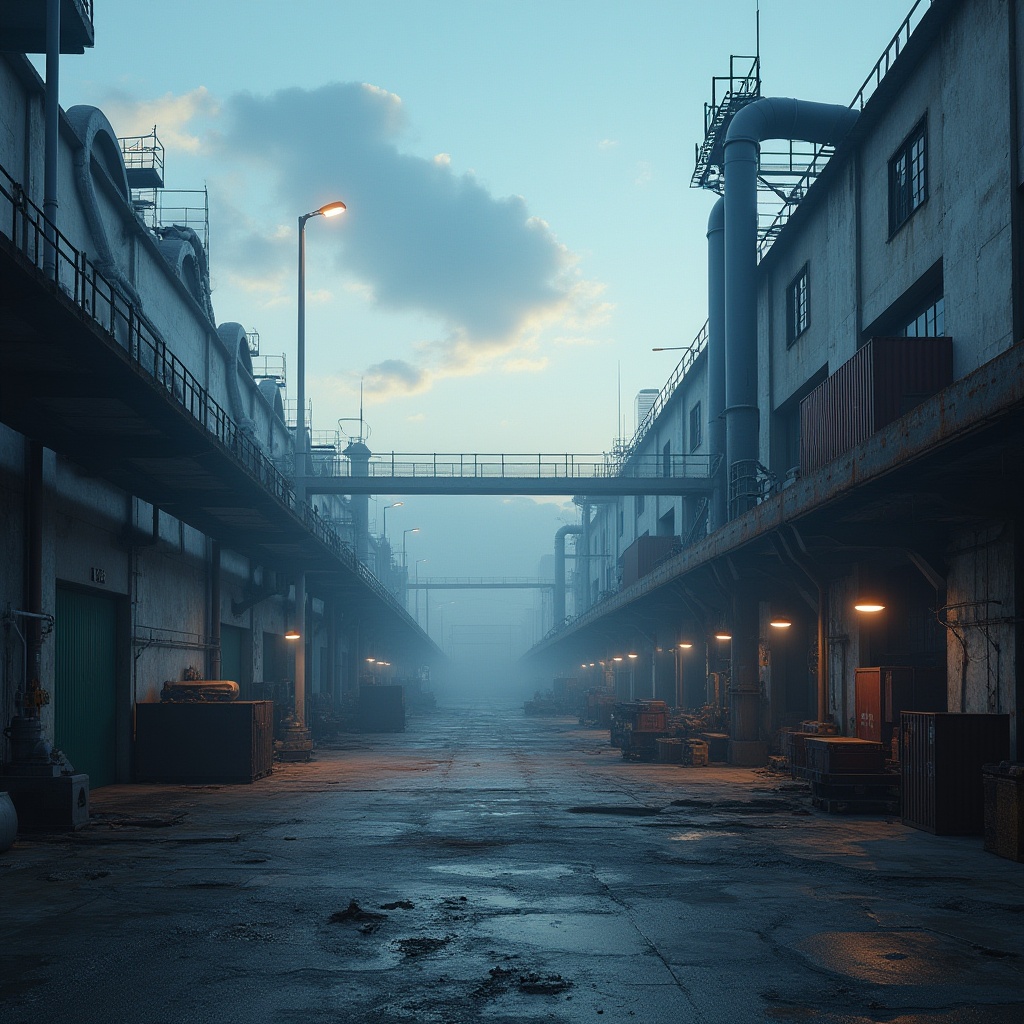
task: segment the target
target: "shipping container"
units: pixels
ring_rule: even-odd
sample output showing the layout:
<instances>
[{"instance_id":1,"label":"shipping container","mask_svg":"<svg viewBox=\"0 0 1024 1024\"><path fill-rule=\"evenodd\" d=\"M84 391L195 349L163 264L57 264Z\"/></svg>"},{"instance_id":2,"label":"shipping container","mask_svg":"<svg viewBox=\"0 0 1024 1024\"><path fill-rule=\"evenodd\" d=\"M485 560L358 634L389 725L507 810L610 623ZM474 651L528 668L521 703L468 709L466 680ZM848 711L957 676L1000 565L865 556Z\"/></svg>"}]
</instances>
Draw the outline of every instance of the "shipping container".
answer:
<instances>
[{"instance_id":1,"label":"shipping container","mask_svg":"<svg viewBox=\"0 0 1024 1024\"><path fill-rule=\"evenodd\" d=\"M945 670L933 668L916 668L912 666L857 667L855 674L856 733L859 738L883 743L887 751L891 750L894 731L898 728L901 712L906 711L922 711L945 712L947 703Z\"/></svg>"},{"instance_id":2,"label":"shipping container","mask_svg":"<svg viewBox=\"0 0 1024 1024\"><path fill-rule=\"evenodd\" d=\"M646 535L638 538L622 552L622 586L626 587L647 575L656 567L681 549L680 539L676 536L652 536Z\"/></svg>"},{"instance_id":3,"label":"shipping container","mask_svg":"<svg viewBox=\"0 0 1024 1024\"><path fill-rule=\"evenodd\" d=\"M952 338L933 338L879 337L871 339L852 357L811 392L800 404L800 473L805 475L818 469L860 443L928 398L952 383Z\"/></svg>"},{"instance_id":4,"label":"shipping container","mask_svg":"<svg viewBox=\"0 0 1024 1024\"><path fill-rule=\"evenodd\" d=\"M912 712L902 712L900 738L902 821L906 825L942 835L982 835L984 831L984 794L982 766L1007 759L1009 750L1009 715Z\"/></svg>"},{"instance_id":5,"label":"shipping container","mask_svg":"<svg viewBox=\"0 0 1024 1024\"><path fill-rule=\"evenodd\" d=\"M168 701L157 703L141 703L136 706L136 777L139 782L194 783L222 783L251 782L270 774L273 766L273 701L206 702L202 701Z\"/></svg>"}]
</instances>

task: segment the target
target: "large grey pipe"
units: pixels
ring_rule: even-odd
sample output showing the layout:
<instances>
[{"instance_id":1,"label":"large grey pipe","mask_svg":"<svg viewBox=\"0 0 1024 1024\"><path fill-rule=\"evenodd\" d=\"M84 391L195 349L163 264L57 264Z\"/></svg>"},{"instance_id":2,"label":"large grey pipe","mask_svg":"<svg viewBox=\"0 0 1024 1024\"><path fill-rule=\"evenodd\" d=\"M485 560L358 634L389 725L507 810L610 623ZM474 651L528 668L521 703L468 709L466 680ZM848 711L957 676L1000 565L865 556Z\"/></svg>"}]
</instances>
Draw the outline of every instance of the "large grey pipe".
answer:
<instances>
[{"instance_id":1,"label":"large grey pipe","mask_svg":"<svg viewBox=\"0 0 1024 1024\"><path fill-rule=\"evenodd\" d=\"M785 98L764 98L746 105L732 119L725 140L725 267L726 395L726 474L737 463L756 463L759 455L758 378L756 275L757 261L757 183L759 144L768 139L794 140L817 144L835 144L848 133L859 113L847 107ZM752 497L730 509L733 514L740 514L753 505Z\"/></svg>"},{"instance_id":2,"label":"large grey pipe","mask_svg":"<svg viewBox=\"0 0 1024 1024\"><path fill-rule=\"evenodd\" d=\"M577 535L582 534L584 528L580 525L567 525L558 529L555 536L554 567L554 578L553 615L555 626L561 626L566 620L566 582L565 565L566 561L565 548L565 537L571 534Z\"/></svg>"},{"instance_id":3,"label":"large grey pipe","mask_svg":"<svg viewBox=\"0 0 1024 1024\"><path fill-rule=\"evenodd\" d=\"M719 529L727 520L727 496L728 476L726 462L726 438L725 415L726 404L725 297L725 198L720 196L713 207L709 216L707 232L708 250L708 450L711 456L721 456L713 483L710 522L711 531Z\"/></svg>"}]
</instances>

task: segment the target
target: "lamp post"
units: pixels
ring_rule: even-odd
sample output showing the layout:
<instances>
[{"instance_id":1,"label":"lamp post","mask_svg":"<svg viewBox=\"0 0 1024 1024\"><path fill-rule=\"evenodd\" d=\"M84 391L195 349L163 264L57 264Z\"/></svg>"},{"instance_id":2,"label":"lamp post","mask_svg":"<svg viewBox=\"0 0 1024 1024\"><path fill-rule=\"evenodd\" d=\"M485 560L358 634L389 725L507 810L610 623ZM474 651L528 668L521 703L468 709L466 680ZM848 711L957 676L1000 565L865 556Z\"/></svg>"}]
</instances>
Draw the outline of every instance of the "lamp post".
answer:
<instances>
[{"instance_id":1,"label":"lamp post","mask_svg":"<svg viewBox=\"0 0 1024 1024\"><path fill-rule=\"evenodd\" d=\"M399 501L391 504L383 508L383 529L381 535L381 550L386 544L386 514L389 509L403 506L405 502ZM390 556L386 567L384 564L383 557L378 557L378 577L383 578L386 569L390 569Z\"/></svg>"},{"instance_id":2,"label":"lamp post","mask_svg":"<svg viewBox=\"0 0 1024 1024\"><path fill-rule=\"evenodd\" d=\"M391 504L383 508L383 527L381 536L386 542L386 514L389 509L403 506L405 502L399 501Z\"/></svg>"},{"instance_id":3,"label":"lamp post","mask_svg":"<svg viewBox=\"0 0 1024 1024\"><path fill-rule=\"evenodd\" d=\"M402 558L402 567L407 568L406 540L408 534L420 532L420 528L411 528L403 531Z\"/></svg>"},{"instance_id":4,"label":"lamp post","mask_svg":"<svg viewBox=\"0 0 1024 1024\"><path fill-rule=\"evenodd\" d=\"M297 332L297 402L294 475L297 501L305 501L305 494L301 480L306 475L307 459L305 406L305 223L315 216L334 217L345 211L346 205L336 200L298 218L298 309ZM296 648L294 690L294 718L297 728L304 728L305 694L305 614L306 592L304 571L300 571L296 578L296 630L303 637Z\"/></svg>"},{"instance_id":5,"label":"lamp post","mask_svg":"<svg viewBox=\"0 0 1024 1024\"><path fill-rule=\"evenodd\" d=\"M415 603L415 619L418 626L419 624L419 613L418 609L419 601L418 572L418 565L429 560L426 558L422 558L415 561L414 572L416 586Z\"/></svg>"}]
</instances>

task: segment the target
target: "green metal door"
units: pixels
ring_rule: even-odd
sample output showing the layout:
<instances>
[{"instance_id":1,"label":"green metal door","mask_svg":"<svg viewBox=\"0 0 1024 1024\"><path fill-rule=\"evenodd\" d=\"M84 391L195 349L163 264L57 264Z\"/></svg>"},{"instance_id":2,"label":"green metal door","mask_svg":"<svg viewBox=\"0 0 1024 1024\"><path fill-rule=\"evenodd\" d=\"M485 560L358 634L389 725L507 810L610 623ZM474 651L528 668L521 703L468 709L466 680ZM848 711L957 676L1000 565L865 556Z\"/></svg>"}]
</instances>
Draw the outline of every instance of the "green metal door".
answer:
<instances>
[{"instance_id":1,"label":"green metal door","mask_svg":"<svg viewBox=\"0 0 1024 1024\"><path fill-rule=\"evenodd\" d=\"M117 604L114 598L58 587L56 592L54 712L55 716L55 745L65 753L75 770L89 774L91 789L116 782L116 669Z\"/></svg>"}]
</instances>

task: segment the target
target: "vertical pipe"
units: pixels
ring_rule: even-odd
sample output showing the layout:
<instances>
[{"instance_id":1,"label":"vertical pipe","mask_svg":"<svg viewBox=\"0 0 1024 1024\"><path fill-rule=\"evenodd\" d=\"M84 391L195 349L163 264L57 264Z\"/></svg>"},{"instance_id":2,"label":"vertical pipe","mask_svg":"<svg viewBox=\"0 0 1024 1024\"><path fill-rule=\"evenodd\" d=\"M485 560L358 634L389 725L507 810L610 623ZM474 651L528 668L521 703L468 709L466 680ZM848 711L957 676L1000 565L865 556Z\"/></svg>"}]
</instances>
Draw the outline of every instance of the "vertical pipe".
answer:
<instances>
[{"instance_id":1,"label":"vertical pipe","mask_svg":"<svg viewBox=\"0 0 1024 1024\"><path fill-rule=\"evenodd\" d=\"M42 536L43 528L43 446L36 440L27 441L26 456L26 503L25 508L26 536L25 585L27 601L26 608L32 614L27 620L24 644L26 653L25 670L19 687L26 696L24 709L27 717L40 717L39 705L28 701L28 693L41 687L41 663L43 596Z\"/></svg>"},{"instance_id":2,"label":"vertical pipe","mask_svg":"<svg viewBox=\"0 0 1024 1024\"><path fill-rule=\"evenodd\" d=\"M58 208L59 115L60 0L46 0L46 61L45 128L44 193L43 212L46 219L44 254L44 274L51 279L56 279L56 228Z\"/></svg>"},{"instance_id":3,"label":"vertical pipe","mask_svg":"<svg viewBox=\"0 0 1024 1024\"><path fill-rule=\"evenodd\" d=\"M707 415L708 447L709 455L721 457L714 477L710 515L710 532L721 528L727 520L727 483L725 410L726 406L725 295L725 199L721 196L716 202L709 216L707 233L708 247L708 407ZM690 520L687 514L684 525L689 528Z\"/></svg>"},{"instance_id":4,"label":"vertical pipe","mask_svg":"<svg viewBox=\"0 0 1024 1024\"><path fill-rule=\"evenodd\" d=\"M211 654L211 673L210 678L217 680L222 678L221 619L221 546L219 541L211 541L210 559L210 639L212 647Z\"/></svg>"}]
</instances>

